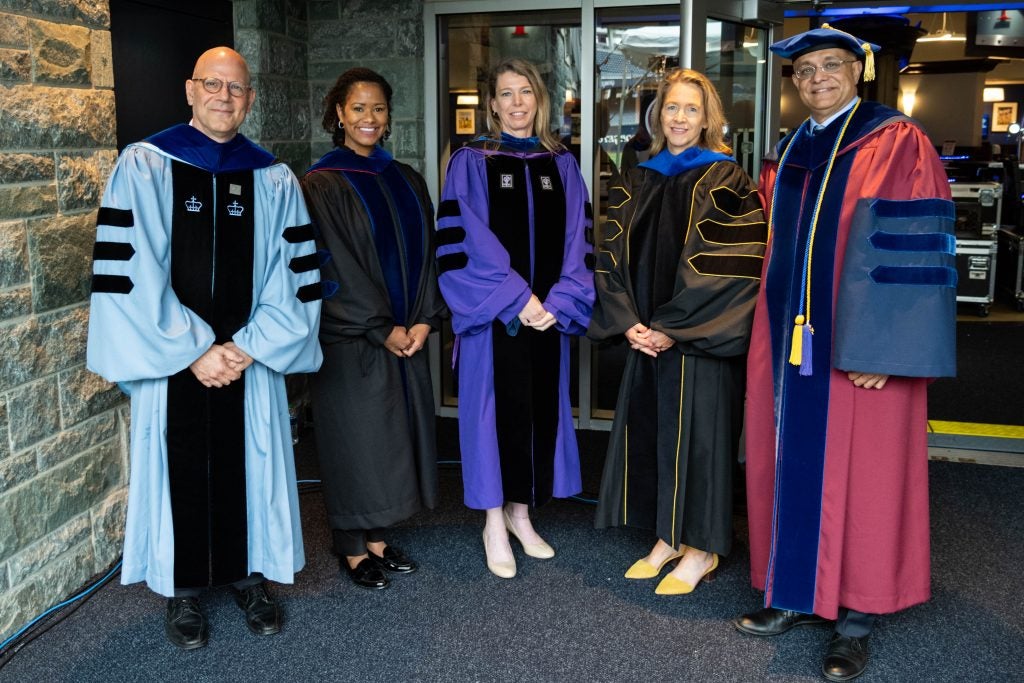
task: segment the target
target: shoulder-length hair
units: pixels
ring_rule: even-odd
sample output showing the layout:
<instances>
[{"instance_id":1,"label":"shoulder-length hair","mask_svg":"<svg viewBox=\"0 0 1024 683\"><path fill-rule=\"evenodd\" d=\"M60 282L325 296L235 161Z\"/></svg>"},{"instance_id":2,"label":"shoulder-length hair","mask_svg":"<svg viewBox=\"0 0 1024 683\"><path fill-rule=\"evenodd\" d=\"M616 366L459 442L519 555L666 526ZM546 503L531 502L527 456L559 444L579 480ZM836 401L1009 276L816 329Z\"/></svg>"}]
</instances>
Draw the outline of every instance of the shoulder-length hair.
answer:
<instances>
[{"instance_id":1,"label":"shoulder-length hair","mask_svg":"<svg viewBox=\"0 0 1024 683\"><path fill-rule=\"evenodd\" d=\"M341 74L334 85L324 98L324 113L322 119L322 128L331 135L333 144L337 147L344 147L345 135L344 127L339 126L337 111L337 105L344 106L351 89L355 84L361 82L377 84L381 88L386 100L388 111L388 119L386 129L380 141L385 141L390 137L392 118L392 87L385 78L373 70L362 67L354 67Z\"/></svg>"},{"instance_id":2,"label":"shoulder-length hair","mask_svg":"<svg viewBox=\"0 0 1024 683\"><path fill-rule=\"evenodd\" d=\"M502 60L491 70L488 80L488 90L485 106L488 113L488 128L492 138L499 139L502 131L501 123L496 112L491 109L491 104L497 97L496 87L498 78L501 74L511 72L526 78L535 94L537 109L533 124L533 134L538 137L542 145L551 152L561 151L563 147L556 136L550 131L550 97L538 70L534 64L526 60L518 58L507 58Z\"/></svg>"},{"instance_id":3,"label":"shoulder-length hair","mask_svg":"<svg viewBox=\"0 0 1024 683\"><path fill-rule=\"evenodd\" d=\"M705 75L693 70L680 68L668 72L659 84L650 122L652 135L651 156L657 154L665 147L666 139L661 126L661 114L667 92L674 84L685 83L694 86L702 93L705 126L701 132L698 145L702 148L731 155L732 149L724 142L724 129L727 123L720 97L715 87Z\"/></svg>"}]
</instances>

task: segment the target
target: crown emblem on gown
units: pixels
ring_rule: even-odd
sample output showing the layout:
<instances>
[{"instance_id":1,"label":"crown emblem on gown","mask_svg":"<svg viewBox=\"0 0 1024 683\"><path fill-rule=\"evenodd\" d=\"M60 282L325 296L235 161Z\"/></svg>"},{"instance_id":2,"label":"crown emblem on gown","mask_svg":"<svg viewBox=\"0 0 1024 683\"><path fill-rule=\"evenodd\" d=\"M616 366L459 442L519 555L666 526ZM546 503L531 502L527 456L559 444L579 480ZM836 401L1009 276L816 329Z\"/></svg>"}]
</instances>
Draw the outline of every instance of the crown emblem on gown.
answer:
<instances>
[{"instance_id":1,"label":"crown emblem on gown","mask_svg":"<svg viewBox=\"0 0 1024 683\"><path fill-rule=\"evenodd\" d=\"M203 205L200 201L196 200L195 196L193 195L190 200L185 202L186 210L192 213L199 213Z\"/></svg>"},{"instance_id":2,"label":"crown emblem on gown","mask_svg":"<svg viewBox=\"0 0 1024 683\"><path fill-rule=\"evenodd\" d=\"M244 208L242 205L238 204L237 200L226 207L228 212L230 216L237 217L242 215Z\"/></svg>"}]
</instances>

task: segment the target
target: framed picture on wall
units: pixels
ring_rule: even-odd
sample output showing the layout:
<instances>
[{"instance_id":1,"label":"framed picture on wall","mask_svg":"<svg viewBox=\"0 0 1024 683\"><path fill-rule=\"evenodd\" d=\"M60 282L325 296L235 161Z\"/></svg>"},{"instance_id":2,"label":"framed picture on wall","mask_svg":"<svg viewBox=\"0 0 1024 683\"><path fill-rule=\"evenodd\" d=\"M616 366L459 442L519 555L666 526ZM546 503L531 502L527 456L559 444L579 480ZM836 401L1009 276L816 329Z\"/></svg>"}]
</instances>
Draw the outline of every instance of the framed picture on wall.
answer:
<instances>
[{"instance_id":1,"label":"framed picture on wall","mask_svg":"<svg viewBox=\"0 0 1024 683\"><path fill-rule=\"evenodd\" d=\"M472 109L456 109L456 128L455 133L458 135L471 135L475 133L475 111Z\"/></svg>"},{"instance_id":2,"label":"framed picture on wall","mask_svg":"<svg viewBox=\"0 0 1024 683\"><path fill-rule=\"evenodd\" d=\"M1017 121L1018 111L1018 104L1015 102L997 102L993 104L993 108L991 132L1008 132L1010 125Z\"/></svg>"}]
</instances>

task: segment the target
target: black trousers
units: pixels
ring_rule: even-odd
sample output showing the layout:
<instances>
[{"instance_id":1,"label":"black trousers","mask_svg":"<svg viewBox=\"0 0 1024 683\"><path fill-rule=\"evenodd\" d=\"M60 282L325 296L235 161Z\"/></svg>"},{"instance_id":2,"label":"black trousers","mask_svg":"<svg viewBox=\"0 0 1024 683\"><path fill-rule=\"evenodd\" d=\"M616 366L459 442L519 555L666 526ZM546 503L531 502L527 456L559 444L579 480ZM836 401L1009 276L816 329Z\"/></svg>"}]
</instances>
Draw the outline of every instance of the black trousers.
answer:
<instances>
[{"instance_id":1,"label":"black trousers","mask_svg":"<svg viewBox=\"0 0 1024 683\"><path fill-rule=\"evenodd\" d=\"M383 542L384 528L374 528L372 529L358 529L354 530L332 529L332 543L335 554L342 556L356 557L367 553L367 543Z\"/></svg>"},{"instance_id":2,"label":"black trousers","mask_svg":"<svg viewBox=\"0 0 1024 683\"><path fill-rule=\"evenodd\" d=\"M256 572L244 578L231 584L236 590L242 590L259 583L264 580L264 576L260 572ZM186 597L198 598L206 588L175 588L174 597L181 598L188 598Z\"/></svg>"},{"instance_id":3,"label":"black trousers","mask_svg":"<svg viewBox=\"0 0 1024 683\"><path fill-rule=\"evenodd\" d=\"M839 611L835 627L836 632L843 636L852 637L863 637L869 635L878 615L860 612L850 609L841 607Z\"/></svg>"}]
</instances>

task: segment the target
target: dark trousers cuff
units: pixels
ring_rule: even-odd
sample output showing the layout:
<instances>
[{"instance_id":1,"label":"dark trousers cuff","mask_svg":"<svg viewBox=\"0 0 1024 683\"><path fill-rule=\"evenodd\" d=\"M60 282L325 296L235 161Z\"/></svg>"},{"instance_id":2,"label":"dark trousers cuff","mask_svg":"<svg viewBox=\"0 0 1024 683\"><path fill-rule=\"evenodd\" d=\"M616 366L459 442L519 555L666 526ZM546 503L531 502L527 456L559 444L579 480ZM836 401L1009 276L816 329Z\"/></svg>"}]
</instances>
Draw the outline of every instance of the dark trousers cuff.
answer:
<instances>
[{"instance_id":1,"label":"dark trousers cuff","mask_svg":"<svg viewBox=\"0 0 1024 683\"><path fill-rule=\"evenodd\" d=\"M878 615L865 613L850 609L841 607L838 616L835 626L836 632L843 636L852 637L863 637L870 634Z\"/></svg>"},{"instance_id":2,"label":"dark trousers cuff","mask_svg":"<svg viewBox=\"0 0 1024 683\"><path fill-rule=\"evenodd\" d=\"M358 529L354 530L332 529L333 550L337 555L353 557L362 555L367 553L367 543L376 543L384 540L385 528L374 528L370 529Z\"/></svg>"}]
</instances>

